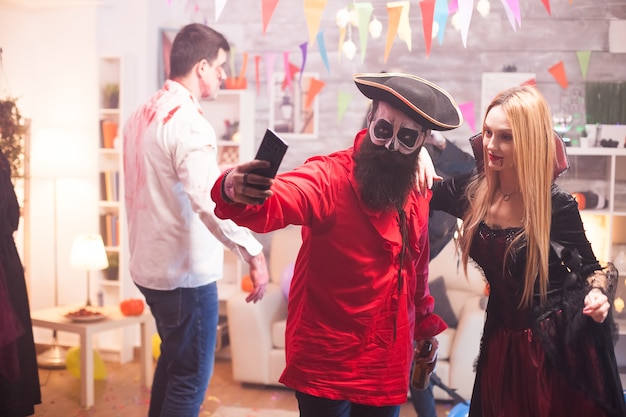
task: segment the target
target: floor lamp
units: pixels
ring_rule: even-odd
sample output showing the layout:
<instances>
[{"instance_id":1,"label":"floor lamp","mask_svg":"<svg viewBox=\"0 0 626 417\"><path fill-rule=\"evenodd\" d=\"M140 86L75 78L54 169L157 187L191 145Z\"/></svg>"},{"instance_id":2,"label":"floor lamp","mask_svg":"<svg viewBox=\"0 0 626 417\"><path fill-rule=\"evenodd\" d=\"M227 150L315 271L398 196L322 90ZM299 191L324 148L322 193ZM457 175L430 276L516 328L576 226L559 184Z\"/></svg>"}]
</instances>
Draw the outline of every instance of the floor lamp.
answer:
<instances>
[{"instance_id":1,"label":"floor lamp","mask_svg":"<svg viewBox=\"0 0 626 417\"><path fill-rule=\"evenodd\" d=\"M75 237L72 247L70 257L70 266L74 269L83 270L87 270L87 290L86 307L91 306L90 276L91 270L102 270L108 268L109 263L101 234L82 234Z\"/></svg>"},{"instance_id":2,"label":"floor lamp","mask_svg":"<svg viewBox=\"0 0 626 417\"><path fill-rule=\"evenodd\" d=\"M46 369L61 369L66 367L66 349L60 346L58 343L57 329L53 330L53 340L50 348L37 356L37 360L39 367ZM53 246L54 264L54 307L58 306L58 259L57 226L57 183L58 179L54 177L53 184L53 233L55 241Z\"/></svg>"}]
</instances>

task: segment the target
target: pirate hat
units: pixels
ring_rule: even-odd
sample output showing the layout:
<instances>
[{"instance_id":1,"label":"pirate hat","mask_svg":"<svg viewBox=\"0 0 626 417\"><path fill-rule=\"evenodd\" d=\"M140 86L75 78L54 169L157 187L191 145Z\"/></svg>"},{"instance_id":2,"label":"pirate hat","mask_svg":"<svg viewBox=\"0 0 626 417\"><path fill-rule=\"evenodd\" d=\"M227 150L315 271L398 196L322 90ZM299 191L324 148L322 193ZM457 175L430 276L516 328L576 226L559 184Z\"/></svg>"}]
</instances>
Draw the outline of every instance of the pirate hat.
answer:
<instances>
[{"instance_id":1,"label":"pirate hat","mask_svg":"<svg viewBox=\"0 0 626 417\"><path fill-rule=\"evenodd\" d=\"M442 131L458 128L464 121L460 110L453 99L447 92L437 85L419 77L407 74L397 73L364 73L354 75L354 81L361 92L370 99L384 101L401 110L422 126L428 129Z\"/></svg>"}]
</instances>

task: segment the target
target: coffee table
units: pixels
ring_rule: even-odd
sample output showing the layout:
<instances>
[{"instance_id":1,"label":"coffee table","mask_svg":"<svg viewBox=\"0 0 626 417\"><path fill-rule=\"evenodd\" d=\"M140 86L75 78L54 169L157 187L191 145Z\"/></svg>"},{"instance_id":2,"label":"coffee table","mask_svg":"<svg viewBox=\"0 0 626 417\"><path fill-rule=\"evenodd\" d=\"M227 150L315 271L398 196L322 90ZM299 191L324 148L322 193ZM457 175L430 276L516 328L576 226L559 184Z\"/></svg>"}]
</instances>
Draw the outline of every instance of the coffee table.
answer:
<instances>
[{"instance_id":1,"label":"coffee table","mask_svg":"<svg viewBox=\"0 0 626 417\"><path fill-rule=\"evenodd\" d=\"M80 339L81 390L81 405L88 409L94 405L94 373L93 350L93 336L100 332L132 325L139 325L141 345L139 350L140 370L140 385L146 387L150 387L153 375L153 367L151 349L151 339L148 333L148 325L153 319L149 311L137 316L125 316L121 314L118 306L108 306L93 308L105 314L105 319L97 321L85 321L77 322L64 317L68 312L77 310L81 306L75 307L64 306L31 311L32 326L47 328L59 331L64 331L78 334Z\"/></svg>"}]
</instances>

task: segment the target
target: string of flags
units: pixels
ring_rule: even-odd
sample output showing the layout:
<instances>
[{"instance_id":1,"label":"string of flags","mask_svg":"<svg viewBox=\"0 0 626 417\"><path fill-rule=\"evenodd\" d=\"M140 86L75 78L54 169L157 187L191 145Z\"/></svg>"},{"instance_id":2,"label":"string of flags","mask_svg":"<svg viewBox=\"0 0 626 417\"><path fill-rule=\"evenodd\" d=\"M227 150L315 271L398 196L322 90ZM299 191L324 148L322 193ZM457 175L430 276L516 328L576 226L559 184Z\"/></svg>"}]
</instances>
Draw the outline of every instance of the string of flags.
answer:
<instances>
[{"instance_id":1,"label":"string of flags","mask_svg":"<svg viewBox=\"0 0 626 417\"><path fill-rule=\"evenodd\" d=\"M338 60L345 59L352 60L359 50L361 64L365 59L369 39L378 39L385 30L382 20L387 22L383 60L386 64L396 40L403 42L410 53L412 49L412 36L411 15L417 13L421 14L424 51L428 60L432 46L432 40L436 38L439 45L443 45L443 34L448 23L460 32L463 45L466 49L470 26L475 10L484 18L489 14L492 0L479 0L475 6L475 0L420 0L418 11L412 10L409 0L388 1L384 10L376 10L371 2L350 2L336 11L335 20L339 30L339 38L337 44ZM302 8L307 24L308 40L298 45L301 65L294 64L290 58L290 51L284 51L281 58L278 53L272 52L254 56L254 77L257 96L261 94L260 76L263 62L267 85L267 91L271 91L277 60L282 59L282 71L285 75L283 88L289 87L291 82L300 82L306 67L307 55L311 46L315 45L327 72L331 72L324 31L320 29L322 16L328 4L328 0L302 0ZM500 0L505 11L508 22L514 31L521 27L522 19L518 0ZM271 30L271 20L280 0L261 0L262 35ZM554 79L564 90L569 86L564 63L560 60L547 69ZM312 77L305 104L310 105L325 86L324 81ZM337 95L338 121L342 119L351 99L351 94L339 91ZM591 51L576 51L581 74L585 80L590 62ZM460 103L461 111L473 132L474 103ZM213 0L215 23L219 20L228 0ZM200 0L186 0L185 9L196 15L202 11ZM237 79L245 78L248 59L248 52L242 52L243 64ZM546 9L547 14L551 16L550 0L540 0ZM358 33L359 46L353 41L353 31ZM166 0L170 5L176 0ZM230 74L235 74L234 64ZM570 5L574 0L568 0Z\"/></svg>"}]
</instances>

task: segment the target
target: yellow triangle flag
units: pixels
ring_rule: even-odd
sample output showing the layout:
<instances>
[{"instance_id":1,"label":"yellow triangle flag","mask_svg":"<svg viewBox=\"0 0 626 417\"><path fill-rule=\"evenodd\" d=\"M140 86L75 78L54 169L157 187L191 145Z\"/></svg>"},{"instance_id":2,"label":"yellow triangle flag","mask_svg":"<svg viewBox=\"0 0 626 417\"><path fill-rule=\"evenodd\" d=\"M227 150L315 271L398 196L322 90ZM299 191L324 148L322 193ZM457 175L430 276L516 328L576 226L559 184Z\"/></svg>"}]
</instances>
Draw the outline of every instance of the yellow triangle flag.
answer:
<instances>
[{"instance_id":1,"label":"yellow triangle flag","mask_svg":"<svg viewBox=\"0 0 626 417\"><path fill-rule=\"evenodd\" d=\"M398 30L398 27L402 10L402 6L390 6L389 2L387 6L388 16L388 25L386 43L385 51L384 56L384 63L386 63L389 55L390 51L392 45Z\"/></svg>"},{"instance_id":2,"label":"yellow triangle flag","mask_svg":"<svg viewBox=\"0 0 626 417\"><path fill-rule=\"evenodd\" d=\"M589 64L590 60L591 51L577 51L577 55L583 79L586 79Z\"/></svg>"},{"instance_id":3,"label":"yellow triangle flag","mask_svg":"<svg viewBox=\"0 0 626 417\"><path fill-rule=\"evenodd\" d=\"M397 32L399 39L405 42L410 52L412 49L412 44L411 33L412 33L409 21L409 14L410 4L408 0L402 1L388 2L386 7L394 7L398 6L401 7L401 11L397 28Z\"/></svg>"},{"instance_id":4,"label":"yellow triangle flag","mask_svg":"<svg viewBox=\"0 0 626 417\"><path fill-rule=\"evenodd\" d=\"M308 27L309 35L309 44L312 45L314 44L318 32L323 11L326 5L327 0L304 0L304 7L305 15Z\"/></svg>"},{"instance_id":5,"label":"yellow triangle flag","mask_svg":"<svg viewBox=\"0 0 626 417\"><path fill-rule=\"evenodd\" d=\"M344 91L339 91L337 94L337 104L338 108L337 119L338 122L342 120L344 116L353 95Z\"/></svg>"}]
</instances>

